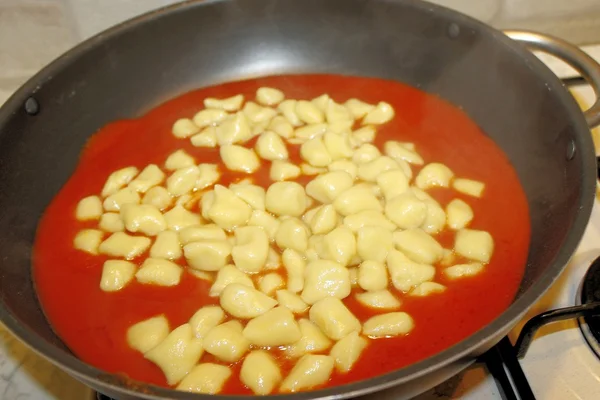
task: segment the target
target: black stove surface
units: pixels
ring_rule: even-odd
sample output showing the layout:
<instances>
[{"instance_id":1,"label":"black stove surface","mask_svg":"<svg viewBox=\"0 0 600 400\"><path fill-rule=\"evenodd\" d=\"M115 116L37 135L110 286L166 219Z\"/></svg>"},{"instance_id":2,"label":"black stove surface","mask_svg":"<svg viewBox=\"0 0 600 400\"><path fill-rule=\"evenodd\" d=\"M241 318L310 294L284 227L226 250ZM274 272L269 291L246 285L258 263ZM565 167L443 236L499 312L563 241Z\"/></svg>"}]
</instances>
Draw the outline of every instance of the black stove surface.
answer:
<instances>
[{"instance_id":1,"label":"black stove surface","mask_svg":"<svg viewBox=\"0 0 600 400\"><path fill-rule=\"evenodd\" d=\"M597 258L592 264L584 276L580 290L581 291L580 300L583 305L596 302L600 302L600 258ZM600 358L600 315L596 314L592 314L590 315L585 315L581 318L587 326L586 329L582 329L586 340Z\"/></svg>"}]
</instances>

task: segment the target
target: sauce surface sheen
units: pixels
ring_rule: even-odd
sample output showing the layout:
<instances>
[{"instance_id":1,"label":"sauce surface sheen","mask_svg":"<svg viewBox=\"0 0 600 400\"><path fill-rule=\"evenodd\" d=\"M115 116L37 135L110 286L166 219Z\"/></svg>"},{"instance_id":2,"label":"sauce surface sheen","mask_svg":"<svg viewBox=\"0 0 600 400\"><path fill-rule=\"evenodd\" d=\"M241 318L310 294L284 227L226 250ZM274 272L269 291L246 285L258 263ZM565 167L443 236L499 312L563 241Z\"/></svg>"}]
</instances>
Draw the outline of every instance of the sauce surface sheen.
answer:
<instances>
[{"instance_id":1,"label":"sauce surface sheen","mask_svg":"<svg viewBox=\"0 0 600 400\"><path fill-rule=\"evenodd\" d=\"M452 198L461 198L471 205L475 215L470 227L490 232L496 244L490 265L478 276L449 281L437 270L435 281L448 286L444 293L420 298L404 296L401 309L413 317L416 327L406 336L372 341L352 370L346 374L334 373L327 386L333 386L386 373L428 357L460 341L483 327L503 312L513 300L520 283L526 263L530 232L527 201L516 174L505 155L462 111L441 99L401 83L377 79L326 75L295 75L269 77L230 83L192 91L160 105L138 119L118 121L104 127L92 137L83 152L77 169L46 210L39 225L34 249L33 272L38 295L44 310L54 329L76 355L84 361L110 372L123 374L132 379L167 387L165 377L159 368L127 345L125 332L132 324L162 313L166 314L172 328L184 323L204 304L218 304L218 298L208 297L209 282L198 279L186 272L177 287L159 287L132 282L124 291L105 293L98 287L105 256L92 256L73 248L73 237L82 228L95 226L95 221L83 223L75 220L74 211L80 198L100 192L108 175L114 170L132 165L141 168L150 163L161 165L174 150L183 149L200 162L221 164L218 149L193 147L188 140L177 139L170 133L173 121L192 115L203 107L203 99L207 97L225 98L241 93L251 100L259 87L266 86L281 89L288 98L311 99L327 92L338 103L354 97L373 104L383 99L394 107L396 115L392 121L380 127L374 144L381 149L386 140L396 140L415 143L417 152L428 162L440 162L450 167L457 176L482 181L487 185L482 199L474 199L449 189L438 189L429 191L444 208ZM241 360L233 368L233 375L222 392L232 394L252 394L238 379ZM343 301L362 322L375 314L349 296ZM269 185L268 168L262 167L254 176L256 184ZM453 233L443 232L435 237L445 248L452 248ZM239 173L224 173L220 181L225 185L245 177ZM290 151L291 160L300 163L298 151ZM312 177L301 177L297 182L304 183ZM284 376L291 366L289 362L283 368Z\"/></svg>"}]
</instances>

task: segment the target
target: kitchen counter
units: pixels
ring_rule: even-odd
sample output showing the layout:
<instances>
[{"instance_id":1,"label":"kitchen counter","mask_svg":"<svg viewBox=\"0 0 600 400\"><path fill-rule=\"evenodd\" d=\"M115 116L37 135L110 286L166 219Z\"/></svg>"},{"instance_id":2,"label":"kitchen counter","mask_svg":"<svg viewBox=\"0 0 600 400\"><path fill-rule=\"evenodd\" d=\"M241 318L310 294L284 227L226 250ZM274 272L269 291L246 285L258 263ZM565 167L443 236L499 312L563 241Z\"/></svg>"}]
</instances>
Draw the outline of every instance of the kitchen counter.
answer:
<instances>
[{"instance_id":1,"label":"kitchen counter","mask_svg":"<svg viewBox=\"0 0 600 400\"><path fill-rule=\"evenodd\" d=\"M48 62L80 41L115 23L149 9L166 5L175 1L168 0L118 1L119 11L115 12L117 1L68 0L42 1L0 0L0 104L4 102L16 88ZM28 348L0 325L0 400L80 400L89 398L91 391ZM491 398L498 393L479 392L462 384L451 385L451 394L443 386L426 394L423 398L457 398L468 392L477 399ZM572 72L562 63L543 55L542 59L561 75L568 75ZM473 368L464 376L473 381L481 381L486 379L483 368ZM600 59L600 45L584 47L587 52ZM581 96L590 98L591 89L586 87L574 90Z\"/></svg>"}]
</instances>

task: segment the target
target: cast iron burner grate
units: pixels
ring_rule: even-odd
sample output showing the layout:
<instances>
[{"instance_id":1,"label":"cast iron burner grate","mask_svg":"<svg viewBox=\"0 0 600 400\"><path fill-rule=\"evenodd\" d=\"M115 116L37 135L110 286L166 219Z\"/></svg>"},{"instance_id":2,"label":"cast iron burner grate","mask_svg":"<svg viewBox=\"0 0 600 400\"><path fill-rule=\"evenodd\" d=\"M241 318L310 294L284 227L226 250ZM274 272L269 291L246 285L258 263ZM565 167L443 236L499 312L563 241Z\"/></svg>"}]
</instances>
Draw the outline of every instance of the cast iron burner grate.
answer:
<instances>
[{"instance_id":1,"label":"cast iron burner grate","mask_svg":"<svg viewBox=\"0 0 600 400\"><path fill-rule=\"evenodd\" d=\"M598 257L589 268L580 287L580 294L577 300L579 305L575 306L552 310L539 314L528 321L523 328L514 346L511 343L509 338L505 337L495 346L482 355L478 361L484 362L492 375L499 389L500 394L503 400L535 400L535 396L520 365L518 360L524 357L538 329L546 324L569 319L578 319L579 325L587 342L596 354L600 357L600 257ZM575 86L588 84L580 77L563 78L564 86ZM97 392L97 400L117 400ZM598 176L600 180L600 157L598 157Z\"/></svg>"}]
</instances>

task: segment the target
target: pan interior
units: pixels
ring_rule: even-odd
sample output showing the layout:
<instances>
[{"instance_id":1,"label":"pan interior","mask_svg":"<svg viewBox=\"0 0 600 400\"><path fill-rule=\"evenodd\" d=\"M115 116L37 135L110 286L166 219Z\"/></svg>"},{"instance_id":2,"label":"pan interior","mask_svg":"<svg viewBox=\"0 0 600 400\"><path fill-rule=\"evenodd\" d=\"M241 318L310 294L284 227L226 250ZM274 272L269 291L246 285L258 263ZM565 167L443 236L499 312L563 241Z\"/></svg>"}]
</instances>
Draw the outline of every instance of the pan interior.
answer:
<instances>
[{"instance_id":1,"label":"pan interior","mask_svg":"<svg viewBox=\"0 0 600 400\"><path fill-rule=\"evenodd\" d=\"M3 320L10 326L21 325L55 347L68 351L51 330L39 306L29 273L32 242L39 216L75 168L80 150L88 137L105 124L118 119L135 117L157 104L193 88L260 75L317 72L379 77L401 81L435 94L462 108L507 154L518 173L528 198L532 231L528 265L517 298L524 297L538 280L557 275L581 235L592 203L584 197L593 171L586 171L592 148L581 116L550 73L510 45L499 34L457 14L419 2L351 0L256 0L252 1L212 1L188 4L150 15L92 39L36 76L0 110L0 295L4 304ZM32 94L41 106L36 116L28 115L21 104ZM566 160L566 149L573 140L577 149L573 160Z\"/></svg>"}]
</instances>

